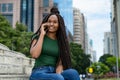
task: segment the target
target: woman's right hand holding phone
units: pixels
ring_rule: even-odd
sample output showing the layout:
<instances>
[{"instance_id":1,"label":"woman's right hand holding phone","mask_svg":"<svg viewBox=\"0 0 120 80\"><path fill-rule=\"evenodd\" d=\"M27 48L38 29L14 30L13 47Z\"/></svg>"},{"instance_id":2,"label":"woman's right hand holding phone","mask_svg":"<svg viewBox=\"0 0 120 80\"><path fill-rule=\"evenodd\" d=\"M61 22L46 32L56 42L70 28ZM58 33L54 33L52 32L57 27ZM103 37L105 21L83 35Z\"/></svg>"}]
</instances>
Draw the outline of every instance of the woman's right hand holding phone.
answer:
<instances>
[{"instance_id":1,"label":"woman's right hand holding phone","mask_svg":"<svg viewBox=\"0 0 120 80\"><path fill-rule=\"evenodd\" d=\"M48 23L43 23L41 26L41 34L44 35L46 34L46 30L44 30L48 27Z\"/></svg>"},{"instance_id":2,"label":"woman's right hand holding phone","mask_svg":"<svg viewBox=\"0 0 120 80\"><path fill-rule=\"evenodd\" d=\"M32 42L32 46L31 47L30 52L33 58L35 58L35 59L39 57L41 53L42 49L42 46L45 34L46 34L45 27L47 27L48 23L44 23L41 25L39 38L37 41L36 39Z\"/></svg>"}]
</instances>

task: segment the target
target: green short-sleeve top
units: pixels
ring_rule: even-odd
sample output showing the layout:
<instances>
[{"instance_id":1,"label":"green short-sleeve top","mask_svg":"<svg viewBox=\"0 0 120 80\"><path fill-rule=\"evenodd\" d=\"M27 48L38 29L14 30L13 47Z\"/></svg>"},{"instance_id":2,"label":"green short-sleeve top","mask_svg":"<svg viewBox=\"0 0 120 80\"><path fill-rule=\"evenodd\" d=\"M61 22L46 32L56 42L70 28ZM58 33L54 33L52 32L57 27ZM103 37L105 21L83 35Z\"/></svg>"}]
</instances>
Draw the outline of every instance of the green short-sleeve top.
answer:
<instances>
[{"instance_id":1,"label":"green short-sleeve top","mask_svg":"<svg viewBox=\"0 0 120 80\"><path fill-rule=\"evenodd\" d=\"M55 67L58 60L59 54L59 49L57 40L54 40L49 37L46 35L45 34L43 42L42 49L40 56L36 59L35 58L35 63L34 68L41 66L51 66ZM39 36L35 36L35 40L36 38L38 41Z\"/></svg>"}]
</instances>

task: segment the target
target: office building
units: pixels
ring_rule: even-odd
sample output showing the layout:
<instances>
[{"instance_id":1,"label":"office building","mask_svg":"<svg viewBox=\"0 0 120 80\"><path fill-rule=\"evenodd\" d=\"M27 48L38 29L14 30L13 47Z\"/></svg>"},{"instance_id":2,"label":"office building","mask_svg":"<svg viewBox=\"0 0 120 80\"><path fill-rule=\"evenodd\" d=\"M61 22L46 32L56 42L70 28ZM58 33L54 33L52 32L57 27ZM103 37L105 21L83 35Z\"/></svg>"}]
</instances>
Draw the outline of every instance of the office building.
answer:
<instances>
[{"instance_id":1,"label":"office building","mask_svg":"<svg viewBox=\"0 0 120 80\"><path fill-rule=\"evenodd\" d=\"M19 22L20 20L20 1L22 0L0 0L0 14L1 14L6 17L9 22L10 22L11 26L13 26L14 29L17 21Z\"/></svg>"},{"instance_id":2,"label":"office building","mask_svg":"<svg viewBox=\"0 0 120 80\"><path fill-rule=\"evenodd\" d=\"M111 16L111 30L113 38L113 42L112 42L114 49L113 50L115 55L120 57L120 0L112 0L111 2L111 6L112 10L111 8L112 13Z\"/></svg>"},{"instance_id":3,"label":"office building","mask_svg":"<svg viewBox=\"0 0 120 80\"><path fill-rule=\"evenodd\" d=\"M43 17L49 13L51 8L53 7L53 0L0 0L0 13L7 18L10 23L13 27L14 29L16 26L15 27L16 23L16 22L20 22L26 25L28 29L28 31L31 31L36 32L40 25L42 21Z\"/></svg>"},{"instance_id":4,"label":"office building","mask_svg":"<svg viewBox=\"0 0 120 80\"><path fill-rule=\"evenodd\" d=\"M84 27L85 23L84 20L84 16L81 12L80 14L80 10L76 8L74 8L73 13L74 21L73 25L74 23L74 37L73 41L76 43L81 44L82 48L82 50L83 48L85 52L85 25Z\"/></svg>"},{"instance_id":5,"label":"office building","mask_svg":"<svg viewBox=\"0 0 120 80\"><path fill-rule=\"evenodd\" d=\"M113 47L112 42L112 36L111 32L105 32L104 35L104 54L109 54L114 55L112 45Z\"/></svg>"}]
</instances>

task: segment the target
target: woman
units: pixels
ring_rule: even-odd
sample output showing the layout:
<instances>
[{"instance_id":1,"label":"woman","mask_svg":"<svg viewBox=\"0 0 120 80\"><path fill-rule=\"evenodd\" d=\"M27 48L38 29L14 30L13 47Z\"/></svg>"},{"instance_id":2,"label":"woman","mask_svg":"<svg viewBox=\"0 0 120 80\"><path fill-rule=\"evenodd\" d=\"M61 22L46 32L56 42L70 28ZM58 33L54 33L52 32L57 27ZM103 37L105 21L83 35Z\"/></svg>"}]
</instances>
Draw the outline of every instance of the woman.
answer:
<instances>
[{"instance_id":1,"label":"woman","mask_svg":"<svg viewBox=\"0 0 120 80\"><path fill-rule=\"evenodd\" d=\"M32 71L30 78L30 80L80 80L79 77L79 75L77 71L73 69L71 69L71 62L69 46L68 40L66 34L65 26L64 21L59 12L57 8L53 7L51 10L51 13L44 18L42 23L40 27L37 32L33 35L31 43L30 53L33 58L35 58L35 64Z\"/></svg>"}]
</instances>

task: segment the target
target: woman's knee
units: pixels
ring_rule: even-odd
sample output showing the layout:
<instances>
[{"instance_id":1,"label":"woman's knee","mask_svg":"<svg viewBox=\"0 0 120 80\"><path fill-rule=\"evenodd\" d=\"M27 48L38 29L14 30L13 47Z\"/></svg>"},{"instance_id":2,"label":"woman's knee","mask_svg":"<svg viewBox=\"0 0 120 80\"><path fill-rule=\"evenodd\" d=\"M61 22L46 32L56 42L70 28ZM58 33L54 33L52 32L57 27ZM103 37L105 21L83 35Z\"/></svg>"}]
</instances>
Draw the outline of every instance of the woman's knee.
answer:
<instances>
[{"instance_id":1,"label":"woman's knee","mask_svg":"<svg viewBox=\"0 0 120 80\"><path fill-rule=\"evenodd\" d=\"M68 69L67 72L73 74L80 74L76 71L78 70L72 69Z\"/></svg>"},{"instance_id":2,"label":"woman's knee","mask_svg":"<svg viewBox=\"0 0 120 80\"><path fill-rule=\"evenodd\" d=\"M79 76L79 72L78 74L77 70L73 69L69 69L65 70L62 74L62 75L75 76Z\"/></svg>"},{"instance_id":3,"label":"woman's knee","mask_svg":"<svg viewBox=\"0 0 120 80\"><path fill-rule=\"evenodd\" d=\"M77 70L73 69L68 69L64 71L63 70L62 75L63 75L65 79L72 80L80 80L79 76L79 72L78 74Z\"/></svg>"},{"instance_id":4,"label":"woman's knee","mask_svg":"<svg viewBox=\"0 0 120 80\"><path fill-rule=\"evenodd\" d=\"M64 80L64 78L61 74L58 74L54 75L54 80Z\"/></svg>"}]
</instances>

